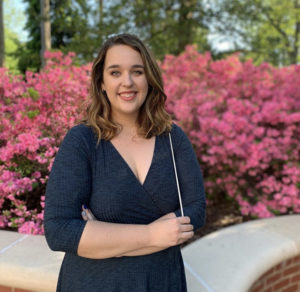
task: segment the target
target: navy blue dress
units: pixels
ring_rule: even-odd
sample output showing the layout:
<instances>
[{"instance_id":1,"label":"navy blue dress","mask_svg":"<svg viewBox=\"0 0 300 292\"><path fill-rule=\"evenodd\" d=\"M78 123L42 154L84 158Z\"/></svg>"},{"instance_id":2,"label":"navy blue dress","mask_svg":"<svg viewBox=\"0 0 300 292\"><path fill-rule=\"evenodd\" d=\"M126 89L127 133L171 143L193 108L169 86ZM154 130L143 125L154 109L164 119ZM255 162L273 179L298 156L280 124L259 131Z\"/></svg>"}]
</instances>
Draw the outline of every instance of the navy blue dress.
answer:
<instances>
[{"instance_id":1,"label":"navy blue dress","mask_svg":"<svg viewBox=\"0 0 300 292\"><path fill-rule=\"evenodd\" d=\"M44 223L46 239L51 250L66 252L60 271L57 291L64 291L145 292L187 292L184 268L180 246L176 246L148 255L128 257L117 257L105 259L90 259L78 256L77 252L79 241L86 223L81 217L81 204L87 204L97 219L101 221L116 223L137 224L148 224L170 212L175 212L176 216L180 216L180 212L177 189L168 135L164 134L156 137L152 162L144 183L140 183L128 165L110 141L102 140L97 147L97 139L91 128L84 125L78 125L70 129L64 139L56 156L50 175L46 190L45 217ZM190 217L195 231L205 223L205 198L202 175L192 146L184 132L177 125L173 125L171 132L185 215Z\"/></svg>"}]
</instances>

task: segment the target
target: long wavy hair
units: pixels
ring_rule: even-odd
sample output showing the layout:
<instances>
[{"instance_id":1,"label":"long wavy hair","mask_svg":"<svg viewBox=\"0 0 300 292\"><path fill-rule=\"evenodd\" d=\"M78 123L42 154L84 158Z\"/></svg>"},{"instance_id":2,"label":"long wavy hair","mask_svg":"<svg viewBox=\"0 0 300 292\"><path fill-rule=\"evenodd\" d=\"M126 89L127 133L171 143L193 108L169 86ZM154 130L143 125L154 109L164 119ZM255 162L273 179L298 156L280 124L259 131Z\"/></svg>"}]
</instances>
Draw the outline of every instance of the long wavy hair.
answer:
<instances>
[{"instance_id":1,"label":"long wavy hair","mask_svg":"<svg viewBox=\"0 0 300 292\"><path fill-rule=\"evenodd\" d=\"M138 134L146 138L150 138L171 130L171 118L165 109L166 95L163 89L163 82L160 69L154 57L139 38L134 35L128 34L120 34L111 37L105 42L100 51L92 66L90 91L90 95L85 116L82 122L88 126L92 127L93 131L98 135L98 144L101 139L110 140L121 130L121 126L112 120L111 110L111 106L105 92L100 89L103 81L103 75L105 59L108 50L115 45L125 45L129 46L140 53L145 69L145 74L148 84L148 92L145 100L139 111L138 120Z\"/></svg>"}]
</instances>

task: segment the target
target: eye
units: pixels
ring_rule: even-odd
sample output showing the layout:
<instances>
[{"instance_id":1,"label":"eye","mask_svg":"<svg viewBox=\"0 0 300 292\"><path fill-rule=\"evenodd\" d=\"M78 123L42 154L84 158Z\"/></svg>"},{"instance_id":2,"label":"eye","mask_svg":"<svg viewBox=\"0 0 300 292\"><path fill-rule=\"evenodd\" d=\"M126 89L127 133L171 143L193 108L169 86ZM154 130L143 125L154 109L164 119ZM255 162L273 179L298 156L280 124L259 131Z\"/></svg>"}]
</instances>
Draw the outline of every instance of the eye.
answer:
<instances>
[{"instance_id":1,"label":"eye","mask_svg":"<svg viewBox=\"0 0 300 292\"><path fill-rule=\"evenodd\" d=\"M112 71L109 73L113 76L117 76L121 73L118 71Z\"/></svg>"},{"instance_id":2,"label":"eye","mask_svg":"<svg viewBox=\"0 0 300 292\"><path fill-rule=\"evenodd\" d=\"M135 73L133 74L138 75L142 75L143 73L143 71L137 70L133 72Z\"/></svg>"}]
</instances>

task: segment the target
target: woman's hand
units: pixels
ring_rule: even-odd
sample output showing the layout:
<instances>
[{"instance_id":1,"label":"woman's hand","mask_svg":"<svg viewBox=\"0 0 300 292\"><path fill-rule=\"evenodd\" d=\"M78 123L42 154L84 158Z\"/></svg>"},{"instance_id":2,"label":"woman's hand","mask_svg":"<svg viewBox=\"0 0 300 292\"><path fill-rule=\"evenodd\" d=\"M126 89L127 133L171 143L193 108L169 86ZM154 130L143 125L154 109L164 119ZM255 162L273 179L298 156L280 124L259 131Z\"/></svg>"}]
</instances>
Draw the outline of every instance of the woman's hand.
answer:
<instances>
[{"instance_id":1,"label":"woman's hand","mask_svg":"<svg viewBox=\"0 0 300 292\"><path fill-rule=\"evenodd\" d=\"M184 217L176 217L175 213L168 213L149 224L150 235L151 245L161 247L168 247L177 245L181 244L191 238L194 234L193 229L193 225L190 224L190 218L186 216Z\"/></svg>"},{"instance_id":2,"label":"woman's hand","mask_svg":"<svg viewBox=\"0 0 300 292\"><path fill-rule=\"evenodd\" d=\"M90 209L84 207L86 206L82 205L82 213L81 211L82 218L86 221L92 220L91 221L97 220L93 214L90 210Z\"/></svg>"}]
</instances>

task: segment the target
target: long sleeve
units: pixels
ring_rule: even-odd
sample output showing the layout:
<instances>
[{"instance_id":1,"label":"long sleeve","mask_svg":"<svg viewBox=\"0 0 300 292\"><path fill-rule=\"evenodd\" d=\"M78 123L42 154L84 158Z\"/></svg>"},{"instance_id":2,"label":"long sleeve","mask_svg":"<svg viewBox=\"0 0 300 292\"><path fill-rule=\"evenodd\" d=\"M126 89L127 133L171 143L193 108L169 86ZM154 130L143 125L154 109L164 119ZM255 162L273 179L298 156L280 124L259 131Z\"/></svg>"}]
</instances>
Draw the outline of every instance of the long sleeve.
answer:
<instances>
[{"instance_id":1,"label":"long sleeve","mask_svg":"<svg viewBox=\"0 0 300 292\"><path fill-rule=\"evenodd\" d=\"M205 222L205 217L206 203L203 179L202 173L196 156L192 146L186 134L176 125L175 128L171 135L176 137L173 142L174 152L180 188L182 198L183 210L185 216L189 216L191 218L191 222L194 227L194 231L203 226ZM181 216L181 211L180 208L175 211L176 217Z\"/></svg>"},{"instance_id":2,"label":"long sleeve","mask_svg":"<svg viewBox=\"0 0 300 292\"><path fill-rule=\"evenodd\" d=\"M45 208L44 223L46 239L50 248L56 251L62 251L74 254L77 254L78 245L84 228L86 223L81 217L81 206L88 201L91 190L91 166L87 146L84 140L80 135L83 136L82 126L75 126L67 134L64 139L55 158L47 185L46 190Z\"/></svg>"}]
</instances>

